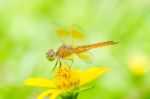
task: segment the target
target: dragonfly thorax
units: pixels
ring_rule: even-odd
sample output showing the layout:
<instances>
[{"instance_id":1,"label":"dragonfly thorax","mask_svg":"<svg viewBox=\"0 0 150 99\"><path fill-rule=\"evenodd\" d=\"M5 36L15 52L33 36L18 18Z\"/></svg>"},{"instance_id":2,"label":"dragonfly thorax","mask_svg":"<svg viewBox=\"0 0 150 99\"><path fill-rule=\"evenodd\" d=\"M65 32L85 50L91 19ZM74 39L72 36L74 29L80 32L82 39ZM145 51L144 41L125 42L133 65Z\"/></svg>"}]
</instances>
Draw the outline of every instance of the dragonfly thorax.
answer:
<instances>
[{"instance_id":1,"label":"dragonfly thorax","mask_svg":"<svg viewBox=\"0 0 150 99\"><path fill-rule=\"evenodd\" d=\"M61 45L63 46L59 47L56 53L56 56L62 58L68 57L69 56L73 53L73 49L72 46L66 45Z\"/></svg>"},{"instance_id":2,"label":"dragonfly thorax","mask_svg":"<svg viewBox=\"0 0 150 99\"><path fill-rule=\"evenodd\" d=\"M53 49L50 49L46 54L46 56L49 61L53 61L56 57L56 54Z\"/></svg>"}]
</instances>

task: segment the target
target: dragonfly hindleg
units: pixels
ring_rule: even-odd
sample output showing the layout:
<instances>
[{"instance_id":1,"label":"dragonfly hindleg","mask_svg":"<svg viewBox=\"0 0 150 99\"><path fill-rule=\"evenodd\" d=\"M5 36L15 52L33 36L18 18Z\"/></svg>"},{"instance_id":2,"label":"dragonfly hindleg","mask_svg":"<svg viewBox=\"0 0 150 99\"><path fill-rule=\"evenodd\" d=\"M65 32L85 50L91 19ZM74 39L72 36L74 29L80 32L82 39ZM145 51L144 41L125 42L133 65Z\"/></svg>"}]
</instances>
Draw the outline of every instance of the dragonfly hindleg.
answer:
<instances>
[{"instance_id":1,"label":"dragonfly hindleg","mask_svg":"<svg viewBox=\"0 0 150 99\"><path fill-rule=\"evenodd\" d=\"M60 58L59 61L59 66L61 69L62 64Z\"/></svg>"},{"instance_id":2,"label":"dragonfly hindleg","mask_svg":"<svg viewBox=\"0 0 150 99\"><path fill-rule=\"evenodd\" d=\"M63 62L68 66L71 67L73 63L73 59L70 59L64 58L64 60ZM69 61L71 61L71 63L66 62ZM64 61L66 60L67 60L68 61Z\"/></svg>"},{"instance_id":3,"label":"dragonfly hindleg","mask_svg":"<svg viewBox=\"0 0 150 99\"><path fill-rule=\"evenodd\" d=\"M57 66L59 60L57 60L53 69L54 71Z\"/></svg>"}]
</instances>

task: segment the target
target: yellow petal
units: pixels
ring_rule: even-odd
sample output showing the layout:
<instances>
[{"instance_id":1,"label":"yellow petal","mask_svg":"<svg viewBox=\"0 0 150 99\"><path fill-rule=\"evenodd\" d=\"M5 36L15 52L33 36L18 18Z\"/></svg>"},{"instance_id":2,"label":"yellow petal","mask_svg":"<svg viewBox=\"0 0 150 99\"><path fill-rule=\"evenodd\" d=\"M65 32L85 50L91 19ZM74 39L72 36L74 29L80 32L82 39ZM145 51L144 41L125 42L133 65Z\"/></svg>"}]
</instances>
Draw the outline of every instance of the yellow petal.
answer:
<instances>
[{"instance_id":1,"label":"yellow petal","mask_svg":"<svg viewBox=\"0 0 150 99\"><path fill-rule=\"evenodd\" d=\"M48 95L54 92L56 89L50 89L52 90L47 90L41 93L37 98L38 99L43 99Z\"/></svg>"},{"instance_id":2,"label":"yellow petal","mask_svg":"<svg viewBox=\"0 0 150 99\"><path fill-rule=\"evenodd\" d=\"M50 95L50 99L56 99L58 96L59 95L65 91L62 90L55 90L51 96Z\"/></svg>"},{"instance_id":3,"label":"yellow petal","mask_svg":"<svg viewBox=\"0 0 150 99\"><path fill-rule=\"evenodd\" d=\"M54 82L47 79L41 78L30 78L25 81L25 85L31 86L44 87L48 87L55 88L55 83Z\"/></svg>"},{"instance_id":4,"label":"yellow petal","mask_svg":"<svg viewBox=\"0 0 150 99\"><path fill-rule=\"evenodd\" d=\"M110 68L98 68L94 67L89 69L86 71L86 72L81 74L80 84L81 86L87 83L89 83L89 82L94 80L100 76L104 73L110 70Z\"/></svg>"}]
</instances>

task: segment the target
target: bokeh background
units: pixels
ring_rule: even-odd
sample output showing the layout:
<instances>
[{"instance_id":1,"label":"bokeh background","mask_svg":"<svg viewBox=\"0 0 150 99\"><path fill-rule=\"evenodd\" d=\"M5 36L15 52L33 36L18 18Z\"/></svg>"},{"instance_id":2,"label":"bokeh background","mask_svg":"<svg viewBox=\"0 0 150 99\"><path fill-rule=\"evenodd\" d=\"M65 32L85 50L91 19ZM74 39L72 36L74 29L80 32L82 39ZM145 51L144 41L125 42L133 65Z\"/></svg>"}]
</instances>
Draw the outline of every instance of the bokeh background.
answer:
<instances>
[{"instance_id":1,"label":"bokeh background","mask_svg":"<svg viewBox=\"0 0 150 99\"><path fill-rule=\"evenodd\" d=\"M76 24L82 28L89 37L90 43L112 40L119 41L119 44L114 46L104 47L99 49L95 49L91 51L93 53L94 59L92 64L87 64L76 57L74 64L73 63L74 68L83 69L89 68L91 66L108 67L112 68L112 71L105 74L95 81L90 84L95 86L95 88L91 90L84 92L80 93L79 99L150 99L150 74L149 70L150 52L150 0L0 0L0 99L35 99L38 94L44 90L43 88L35 88L22 85L24 80L30 77L41 77L50 78L51 72L51 67L55 64L50 62L45 58L45 54L50 47L55 49L61 45L58 39L53 30L50 26L51 23L54 23L63 25L67 28L73 24Z\"/></svg>"}]
</instances>

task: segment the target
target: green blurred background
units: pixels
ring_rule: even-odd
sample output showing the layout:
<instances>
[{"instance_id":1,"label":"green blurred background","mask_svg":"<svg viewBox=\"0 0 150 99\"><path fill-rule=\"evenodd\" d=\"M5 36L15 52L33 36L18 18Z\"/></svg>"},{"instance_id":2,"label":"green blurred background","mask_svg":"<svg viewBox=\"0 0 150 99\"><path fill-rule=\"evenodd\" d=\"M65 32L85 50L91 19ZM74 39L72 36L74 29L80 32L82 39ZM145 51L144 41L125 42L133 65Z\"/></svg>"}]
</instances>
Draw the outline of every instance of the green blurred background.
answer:
<instances>
[{"instance_id":1,"label":"green blurred background","mask_svg":"<svg viewBox=\"0 0 150 99\"><path fill-rule=\"evenodd\" d=\"M92 66L107 67L113 68L111 72L107 73L95 81L90 84L97 86L93 89L85 92L80 93L79 99L150 99L150 74L149 70L150 52L150 0L0 0L0 99L35 99L38 94L44 90L44 89L29 87L23 85L23 81L29 77L41 77L50 78L51 73L50 69L54 64L49 62L45 57L45 54L50 47L55 49L61 45L57 37L50 26L51 23L61 24L67 27L71 26L72 24L76 24L82 28L89 37L91 43L112 40L119 41L118 45L101 48L92 50L94 60L92 64L88 64L76 58L73 67L80 69L84 69Z\"/></svg>"}]
</instances>

